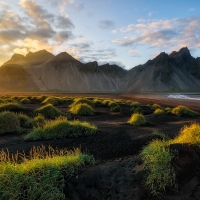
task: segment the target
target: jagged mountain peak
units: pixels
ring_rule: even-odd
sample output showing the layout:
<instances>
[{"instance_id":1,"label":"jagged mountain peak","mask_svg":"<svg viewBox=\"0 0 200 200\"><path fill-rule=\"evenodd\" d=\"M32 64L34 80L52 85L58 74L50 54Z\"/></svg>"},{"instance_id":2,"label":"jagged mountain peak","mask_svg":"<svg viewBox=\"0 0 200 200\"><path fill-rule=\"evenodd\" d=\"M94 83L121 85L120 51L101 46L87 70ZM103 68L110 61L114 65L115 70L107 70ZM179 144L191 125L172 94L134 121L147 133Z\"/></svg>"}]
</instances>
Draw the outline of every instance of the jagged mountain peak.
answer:
<instances>
[{"instance_id":1,"label":"jagged mountain peak","mask_svg":"<svg viewBox=\"0 0 200 200\"><path fill-rule=\"evenodd\" d=\"M52 60L56 61L54 60L60 61L71 62L76 61L78 61L66 52L62 52L55 56L56 57Z\"/></svg>"},{"instance_id":2,"label":"jagged mountain peak","mask_svg":"<svg viewBox=\"0 0 200 200\"><path fill-rule=\"evenodd\" d=\"M25 59L25 56L24 56L20 54L15 53L11 58L13 60Z\"/></svg>"}]
</instances>

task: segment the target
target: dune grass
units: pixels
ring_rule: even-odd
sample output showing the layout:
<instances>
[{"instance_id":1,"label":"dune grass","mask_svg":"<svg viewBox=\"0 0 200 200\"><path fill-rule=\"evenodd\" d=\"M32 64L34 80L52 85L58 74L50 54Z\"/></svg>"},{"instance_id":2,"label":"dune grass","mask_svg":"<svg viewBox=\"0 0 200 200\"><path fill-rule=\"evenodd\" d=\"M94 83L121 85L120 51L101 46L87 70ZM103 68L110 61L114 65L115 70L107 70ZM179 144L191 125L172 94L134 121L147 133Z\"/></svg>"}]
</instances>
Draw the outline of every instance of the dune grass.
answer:
<instances>
[{"instance_id":1,"label":"dune grass","mask_svg":"<svg viewBox=\"0 0 200 200\"><path fill-rule=\"evenodd\" d=\"M24 98L20 100L20 103L25 104L30 104L31 102L28 98Z\"/></svg>"},{"instance_id":2,"label":"dune grass","mask_svg":"<svg viewBox=\"0 0 200 200\"><path fill-rule=\"evenodd\" d=\"M91 116L94 115L94 110L91 106L86 103L78 103L80 104L76 104L71 107L70 110L71 113L77 115Z\"/></svg>"},{"instance_id":3,"label":"dune grass","mask_svg":"<svg viewBox=\"0 0 200 200\"><path fill-rule=\"evenodd\" d=\"M11 112L7 111L3 112L1 112L0 115L0 134L9 133L11 133L20 132L21 128L20 127L20 120L19 120L17 115Z\"/></svg>"},{"instance_id":4,"label":"dune grass","mask_svg":"<svg viewBox=\"0 0 200 200\"><path fill-rule=\"evenodd\" d=\"M35 127L35 128L23 138L26 140L37 140L46 139L44 140L60 138L73 137L89 136L95 134L97 131L97 127L88 123L88 122L72 121L68 121L67 118L63 117L60 117L54 120L50 120L45 122L44 126Z\"/></svg>"},{"instance_id":5,"label":"dune grass","mask_svg":"<svg viewBox=\"0 0 200 200\"><path fill-rule=\"evenodd\" d=\"M145 185L150 191L154 195L158 195L166 191L166 187L172 187L177 188L176 180L176 176L173 168L170 162L179 154L174 150L170 150L170 145L175 144L180 144L195 145L200 147L200 124L196 123L192 123L194 124L187 125L182 128L180 132L175 138L170 140L166 135L160 132L154 132L153 134L161 137L163 140L154 140L144 147L140 154L140 156L144 164L144 169L146 172L145 182L144 180Z\"/></svg>"},{"instance_id":6,"label":"dune grass","mask_svg":"<svg viewBox=\"0 0 200 200\"><path fill-rule=\"evenodd\" d=\"M71 107L72 107L78 104L87 104L91 106L92 107L94 107L94 103L90 100L86 98L75 98L73 102L70 106Z\"/></svg>"},{"instance_id":7,"label":"dune grass","mask_svg":"<svg viewBox=\"0 0 200 200\"><path fill-rule=\"evenodd\" d=\"M199 113L190 109L185 106L181 106L181 105L176 107L172 110L172 114L179 116L181 116L185 114L186 115L195 116L199 115Z\"/></svg>"},{"instance_id":8,"label":"dune grass","mask_svg":"<svg viewBox=\"0 0 200 200\"><path fill-rule=\"evenodd\" d=\"M156 108L153 113L155 115L160 115L165 114L165 111L164 110L160 108Z\"/></svg>"},{"instance_id":9,"label":"dune grass","mask_svg":"<svg viewBox=\"0 0 200 200\"><path fill-rule=\"evenodd\" d=\"M33 128L34 123L33 119L22 113L18 113L20 114L17 114L17 116L20 122L20 127L22 128L29 129Z\"/></svg>"},{"instance_id":10,"label":"dune grass","mask_svg":"<svg viewBox=\"0 0 200 200\"><path fill-rule=\"evenodd\" d=\"M34 124L36 126L43 126L45 123L45 117L43 115L39 114L33 118Z\"/></svg>"},{"instance_id":11,"label":"dune grass","mask_svg":"<svg viewBox=\"0 0 200 200\"><path fill-rule=\"evenodd\" d=\"M151 107L152 110L155 110L159 108L160 110L161 108L161 106L157 104L153 104Z\"/></svg>"},{"instance_id":12,"label":"dune grass","mask_svg":"<svg viewBox=\"0 0 200 200\"><path fill-rule=\"evenodd\" d=\"M51 104L46 104L48 105L45 105L35 110L34 113L36 115L40 114L44 116L45 118L50 119L55 119L57 117L61 116L65 116L69 118L70 118L70 115L67 113L62 112L56 108Z\"/></svg>"},{"instance_id":13,"label":"dune grass","mask_svg":"<svg viewBox=\"0 0 200 200\"><path fill-rule=\"evenodd\" d=\"M16 102L10 102L8 103L4 103L0 104L0 111L19 111L23 109L23 106L20 104Z\"/></svg>"},{"instance_id":14,"label":"dune grass","mask_svg":"<svg viewBox=\"0 0 200 200\"><path fill-rule=\"evenodd\" d=\"M119 104L116 104L112 106L111 105L110 110L112 112L121 112L122 110Z\"/></svg>"},{"instance_id":15,"label":"dune grass","mask_svg":"<svg viewBox=\"0 0 200 200\"><path fill-rule=\"evenodd\" d=\"M142 114L138 113L134 113L136 114L132 114L131 118L128 120L128 123L132 125L137 125L138 126L142 125L146 123L146 119L145 118Z\"/></svg>"},{"instance_id":16,"label":"dune grass","mask_svg":"<svg viewBox=\"0 0 200 200\"><path fill-rule=\"evenodd\" d=\"M163 141L157 140L155 140L151 142L141 151L140 156L144 164L144 169L146 173L145 182L144 181L145 186L149 189L154 196L157 196L166 191L166 187L176 187L176 176L174 170L174 169L171 164L171 162L175 156L175 152L170 151L169 145L168 145Z\"/></svg>"},{"instance_id":17,"label":"dune grass","mask_svg":"<svg viewBox=\"0 0 200 200\"><path fill-rule=\"evenodd\" d=\"M192 123L194 124L184 126L181 130L178 136L173 139L170 143L173 144L177 143L181 144L185 144L196 145L200 147L200 124L196 123Z\"/></svg>"},{"instance_id":18,"label":"dune grass","mask_svg":"<svg viewBox=\"0 0 200 200\"><path fill-rule=\"evenodd\" d=\"M30 155L20 154L10 155L8 151L1 150L0 152L0 200L20 200L24 199L35 200L64 200L65 196L63 192L65 181L70 177L75 174L77 169L86 164L94 162L93 157L87 154L82 153L78 148L72 151L54 149L51 147L46 148L43 146L39 147L33 147L30 152Z\"/></svg>"}]
</instances>

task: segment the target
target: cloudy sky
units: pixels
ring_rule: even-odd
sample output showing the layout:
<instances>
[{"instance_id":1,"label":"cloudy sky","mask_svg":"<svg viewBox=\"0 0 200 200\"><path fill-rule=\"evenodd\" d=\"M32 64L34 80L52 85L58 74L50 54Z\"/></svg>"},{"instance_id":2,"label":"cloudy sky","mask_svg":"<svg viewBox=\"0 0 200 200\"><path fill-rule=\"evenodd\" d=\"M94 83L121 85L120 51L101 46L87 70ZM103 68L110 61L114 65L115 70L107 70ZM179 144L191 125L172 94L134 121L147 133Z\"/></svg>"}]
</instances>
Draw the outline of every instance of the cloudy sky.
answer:
<instances>
[{"instance_id":1,"label":"cloudy sky","mask_svg":"<svg viewBox=\"0 0 200 200\"><path fill-rule=\"evenodd\" d=\"M30 51L34 52L42 49L46 49L56 55L61 52L65 51L73 56L83 62L96 61L100 64L107 63L111 64L115 63L122 67L129 69L139 64L143 64L148 60L153 58L161 52L169 53L174 50L177 51L181 48L187 46L194 57L200 56L200 1L196 0L180 0L182 1L167 0L77 0L0 0L0 65L9 59L15 53L19 53L25 55Z\"/></svg>"}]
</instances>

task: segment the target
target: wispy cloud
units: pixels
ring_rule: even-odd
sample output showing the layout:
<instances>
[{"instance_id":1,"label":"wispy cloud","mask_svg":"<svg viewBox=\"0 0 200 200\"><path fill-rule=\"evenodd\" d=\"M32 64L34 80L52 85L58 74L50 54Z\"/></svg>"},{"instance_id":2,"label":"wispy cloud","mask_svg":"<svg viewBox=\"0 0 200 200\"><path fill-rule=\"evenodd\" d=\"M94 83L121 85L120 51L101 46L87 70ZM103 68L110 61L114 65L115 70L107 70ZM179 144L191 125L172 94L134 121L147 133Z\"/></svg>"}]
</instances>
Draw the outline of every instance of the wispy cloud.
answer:
<instances>
[{"instance_id":1,"label":"wispy cloud","mask_svg":"<svg viewBox=\"0 0 200 200\"><path fill-rule=\"evenodd\" d=\"M113 40L112 43L117 44L122 46L141 45L149 45L150 47L167 48L174 48L176 45L176 48L180 48L184 46L188 46L192 49L199 48L200 46L200 17L194 17L192 18L187 18L167 20L155 20L150 22L146 21L139 23L135 24L131 24L118 30L123 34L129 34L130 36L119 39Z\"/></svg>"},{"instance_id":2,"label":"wispy cloud","mask_svg":"<svg viewBox=\"0 0 200 200\"><path fill-rule=\"evenodd\" d=\"M189 10L187 11L192 12L196 10L197 9L193 8L189 8Z\"/></svg>"}]
</instances>

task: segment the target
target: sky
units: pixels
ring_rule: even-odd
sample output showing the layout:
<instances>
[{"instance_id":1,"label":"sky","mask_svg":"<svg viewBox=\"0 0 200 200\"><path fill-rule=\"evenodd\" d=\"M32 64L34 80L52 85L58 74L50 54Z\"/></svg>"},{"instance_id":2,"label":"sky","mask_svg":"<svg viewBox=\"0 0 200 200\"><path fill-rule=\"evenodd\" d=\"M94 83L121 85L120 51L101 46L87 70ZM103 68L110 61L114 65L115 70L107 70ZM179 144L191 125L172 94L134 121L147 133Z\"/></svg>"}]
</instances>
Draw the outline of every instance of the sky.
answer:
<instances>
[{"instance_id":1,"label":"sky","mask_svg":"<svg viewBox=\"0 0 200 200\"><path fill-rule=\"evenodd\" d=\"M88 62L97 61L99 65L107 63L112 64L116 64L128 70L140 64L144 64L147 60L152 59L161 52L171 53L173 51L179 51L180 48L187 46L190 52L193 57L200 57L200 1L196 0L161 0L70 0L0 0L0 66L15 53L26 55L29 51L34 52L44 49L56 55L62 52L66 52L82 62Z\"/></svg>"}]
</instances>

